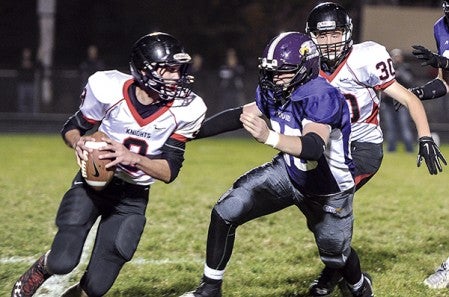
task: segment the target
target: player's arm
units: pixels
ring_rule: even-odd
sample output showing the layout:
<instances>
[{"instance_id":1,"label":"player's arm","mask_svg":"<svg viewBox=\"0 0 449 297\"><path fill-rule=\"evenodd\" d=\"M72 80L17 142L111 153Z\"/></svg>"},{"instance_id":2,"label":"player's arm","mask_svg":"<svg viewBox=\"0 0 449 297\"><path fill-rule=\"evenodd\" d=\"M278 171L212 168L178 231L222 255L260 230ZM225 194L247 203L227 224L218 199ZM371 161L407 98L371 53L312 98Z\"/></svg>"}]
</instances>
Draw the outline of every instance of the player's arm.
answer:
<instances>
[{"instance_id":1,"label":"player's arm","mask_svg":"<svg viewBox=\"0 0 449 297\"><path fill-rule=\"evenodd\" d=\"M84 134L95 126L94 122L90 122L85 118L79 109L75 114L70 117L64 124L61 130L61 135L64 141L69 147L74 148L76 144L80 137L84 135Z\"/></svg>"},{"instance_id":2,"label":"player's arm","mask_svg":"<svg viewBox=\"0 0 449 297\"><path fill-rule=\"evenodd\" d=\"M410 91L416 95L421 101L428 100L439 98L447 94L449 88L447 84L442 78L442 69L439 69L439 73L438 77L432 80L421 86L410 88Z\"/></svg>"},{"instance_id":3,"label":"player's arm","mask_svg":"<svg viewBox=\"0 0 449 297\"><path fill-rule=\"evenodd\" d=\"M427 136L431 135L425 110L423 105L421 101L411 92L404 87L396 81L394 83L387 87L384 91L386 94L396 100L403 105L408 109L412 119L416 126L419 137Z\"/></svg>"},{"instance_id":4,"label":"player's arm","mask_svg":"<svg viewBox=\"0 0 449 297\"><path fill-rule=\"evenodd\" d=\"M199 131L196 135L194 139L199 139L213 136L227 132L234 131L243 128L243 126L240 120L240 115L244 112L249 112L262 115L255 102L252 102L240 107L232 108L225 110L214 115L208 118L203 122Z\"/></svg>"},{"instance_id":5,"label":"player's arm","mask_svg":"<svg viewBox=\"0 0 449 297\"><path fill-rule=\"evenodd\" d=\"M94 123L86 120L79 109L75 114L70 117L65 123L61 131L61 135L66 145L75 150L78 165L81 167L81 159L87 161L87 155L83 152L88 151L92 151L92 149L88 148L84 145L86 141L93 141L94 139L89 136L84 136L86 132L92 129L95 125Z\"/></svg>"},{"instance_id":6,"label":"player's arm","mask_svg":"<svg viewBox=\"0 0 449 297\"><path fill-rule=\"evenodd\" d=\"M418 163L418 167L420 166L422 159L424 159L428 168L430 174L436 174L442 171L441 161L446 165L447 163L440 151L438 147L432 139L426 113L422 103L414 94L397 82L395 82L387 87L384 91L387 95L393 98L403 105L408 108L411 117L415 124L418 133L419 141Z\"/></svg>"},{"instance_id":7,"label":"player's arm","mask_svg":"<svg viewBox=\"0 0 449 297\"><path fill-rule=\"evenodd\" d=\"M449 59L441 55L432 52L426 48L422 46L414 44L412 54L422 61L421 66L425 66L429 65L438 68L438 77L428 82L422 86L415 87L410 89L420 100L428 100L438 98L444 96L448 92L449 88L446 82L443 77L443 70L449 70Z\"/></svg>"},{"instance_id":8,"label":"player's arm","mask_svg":"<svg viewBox=\"0 0 449 297\"><path fill-rule=\"evenodd\" d=\"M260 117L254 114L244 112L241 116L241 120L245 129L259 142L269 145L278 150L291 155L307 160L317 160L321 157L323 153L330 134L330 126L325 124L310 122L304 126L303 132L304 136L292 136L280 134L269 129L265 121Z\"/></svg>"}]
</instances>

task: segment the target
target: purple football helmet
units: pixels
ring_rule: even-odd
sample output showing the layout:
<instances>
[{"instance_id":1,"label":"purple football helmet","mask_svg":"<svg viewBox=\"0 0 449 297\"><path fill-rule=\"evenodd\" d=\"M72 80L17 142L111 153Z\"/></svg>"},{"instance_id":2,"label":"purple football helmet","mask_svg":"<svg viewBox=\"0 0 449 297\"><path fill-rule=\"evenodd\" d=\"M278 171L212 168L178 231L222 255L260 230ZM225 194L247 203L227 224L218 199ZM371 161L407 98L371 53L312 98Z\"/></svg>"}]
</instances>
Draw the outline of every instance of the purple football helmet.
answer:
<instances>
[{"instance_id":1,"label":"purple football helmet","mask_svg":"<svg viewBox=\"0 0 449 297\"><path fill-rule=\"evenodd\" d=\"M315 44L308 35L298 32L284 32L275 37L269 42L264 51L263 57L259 58L259 85L262 91L266 94L272 93L271 97L276 101L288 99L293 89L297 86L303 85L312 79L317 77L319 73L319 53ZM293 76L289 82L279 84L274 81L275 76L279 75L284 73L292 73Z\"/></svg>"}]
</instances>

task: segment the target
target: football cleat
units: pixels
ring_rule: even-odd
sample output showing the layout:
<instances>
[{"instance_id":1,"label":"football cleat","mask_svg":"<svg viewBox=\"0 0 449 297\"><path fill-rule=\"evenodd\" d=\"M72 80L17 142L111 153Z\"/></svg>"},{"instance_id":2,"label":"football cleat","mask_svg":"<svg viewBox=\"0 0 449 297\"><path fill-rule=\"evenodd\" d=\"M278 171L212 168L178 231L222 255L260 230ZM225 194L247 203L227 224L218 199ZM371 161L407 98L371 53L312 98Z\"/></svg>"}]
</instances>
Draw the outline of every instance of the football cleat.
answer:
<instances>
[{"instance_id":1,"label":"football cleat","mask_svg":"<svg viewBox=\"0 0 449 297\"><path fill-rule=\"evenodd\" d=\"M424 280L424 284L428 287L434 289L440 289L449 287L449 258L439 266L433 274L432 274Z\"/></svg>"},{"instance_id":2,"label":"football cleat","mask_svg":"<svg viewBox=\"0 0 449 297\"><path fill-rule=\"evenodd\" d=\"M330 268L325 267L320 274L318 278L313 281L309 288L309 295L313 297L325 297L329 296L334 290L338 283L343 281L343 279L339 272L333 269L328 269Z\"/></svg>"},{"instance_id":3,"label":"football cleat","mask_svg":"<svg viewBox=\"0 0 449 297\"><path fill-rule=\"evenodd\" d=\"M52 275L45 269L45 261L48 253L46 253L37 260L17 281L14 285L12 290L11 297L30 297L34 295L34 294L44 282L47 279Z\"/></svg>"},{"instance_id":4,"label":"football cleat","mask_svg":"<svg viewBox=\"0 0 449 297\"><path fill-rule=\"evenodd\" d=\"M357 291L356 292L352 292L352 295L355 297L374 297L371 278L368 273L363 273L363 278L364 278L362 287Z\"/></svg>"},{"instance_id":5,"label":"football cleat","mask_svg":"<svg viewBox=\"0 0 449 297\"><path fill-rule=\"evenodd\" d=\"M203 277L200 284L194 291L188 292L180 296L181 297L222 297L221 289L222 281L219 281L215 283L212 283L206 282Z\"/></svg>"}]
</instances>

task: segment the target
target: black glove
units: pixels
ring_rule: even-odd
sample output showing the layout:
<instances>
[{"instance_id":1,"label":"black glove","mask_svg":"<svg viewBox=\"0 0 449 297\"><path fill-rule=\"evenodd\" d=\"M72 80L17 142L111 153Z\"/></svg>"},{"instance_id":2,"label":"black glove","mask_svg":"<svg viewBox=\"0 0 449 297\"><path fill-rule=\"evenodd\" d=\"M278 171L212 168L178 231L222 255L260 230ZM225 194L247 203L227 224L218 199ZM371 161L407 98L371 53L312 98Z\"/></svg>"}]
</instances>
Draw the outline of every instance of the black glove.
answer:
<instances>
[{"instance_id":1,"label":"black glove","mask_svg":"<svg viewBox=\"0 0 449 297\"><path fill-rule=\"evenodd\" d=\"M413 45L412 47L413 49L412 54L416 56L419 59L423 60L423 61L420 66L424 66L428 65L432 66L436 68L449 69L449 59L445 58L445 57L432 52L426 48L420 45Z\"/></svg>"},{"instance_id":2,"label":"black glove","mask_svg":"<svg viewBox=\"0 0 449 297\"><path fill-rule=\"evenodd\" d=\"M447 163L444 157L441 153L438 147L435 143L432 137L428 136L423 137L419 138L419 149L417 161L417 166L420 167L423 157L431 175L435 175L439 172L442 172L442 168L440 160L447 166Z\"/></svg>"}]
</instances>

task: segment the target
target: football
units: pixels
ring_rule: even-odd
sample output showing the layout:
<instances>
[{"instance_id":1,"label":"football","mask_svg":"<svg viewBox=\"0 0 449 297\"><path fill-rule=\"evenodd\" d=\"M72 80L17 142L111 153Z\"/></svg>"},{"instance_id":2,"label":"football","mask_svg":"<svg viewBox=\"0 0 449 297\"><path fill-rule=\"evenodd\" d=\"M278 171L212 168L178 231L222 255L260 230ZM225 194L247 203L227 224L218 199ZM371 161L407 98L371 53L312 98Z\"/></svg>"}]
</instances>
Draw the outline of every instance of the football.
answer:
<instances>
[{"instance_id":1,"label":"football","mask_svg":"<svg viewBox=\"0 0 449 297\"><path fill-rule=\"evenodd\" d=\"M81 161L81 171L86 183L90 186L95 190L99 191L105 188L112 179L114 175L115 171L115 166L112 168L108 168L104 167L112 160L110 159L99 159L99 156L107 152L98 149L108 144L100 139L103 138L108 138L108 136L102 132L98 131L89 136L95 138L95 141L86 141L85 146L94 149L91 153L87 152L88 161Z\"/></svg>"}]
</instances>

